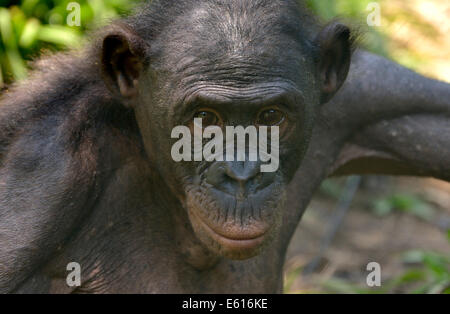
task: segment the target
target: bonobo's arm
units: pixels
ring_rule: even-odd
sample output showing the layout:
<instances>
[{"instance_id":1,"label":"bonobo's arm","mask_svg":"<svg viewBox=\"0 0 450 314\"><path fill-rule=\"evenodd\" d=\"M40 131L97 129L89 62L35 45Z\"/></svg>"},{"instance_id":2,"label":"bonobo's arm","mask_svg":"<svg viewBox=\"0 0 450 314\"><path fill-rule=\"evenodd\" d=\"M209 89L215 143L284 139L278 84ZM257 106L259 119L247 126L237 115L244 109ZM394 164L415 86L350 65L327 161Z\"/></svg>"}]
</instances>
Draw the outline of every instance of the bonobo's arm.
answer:
<instances>
[{"instance_id":1,"label":"bonobo's arm","mask_svg":"<svg viewBox=\"0 0 450 314\"><path fill-rule=\"evenodd\" d=\"M345 132L346 141L330 173L336 175L361 174L371 173L376 174L414 175L431 176L450 181L450 84L426 78L381 57L359 50L355 54L348 80L336 97L324 107L323 114L326 120L330 121L331 128L340 133Z\"/></svg>"}]
</instances>

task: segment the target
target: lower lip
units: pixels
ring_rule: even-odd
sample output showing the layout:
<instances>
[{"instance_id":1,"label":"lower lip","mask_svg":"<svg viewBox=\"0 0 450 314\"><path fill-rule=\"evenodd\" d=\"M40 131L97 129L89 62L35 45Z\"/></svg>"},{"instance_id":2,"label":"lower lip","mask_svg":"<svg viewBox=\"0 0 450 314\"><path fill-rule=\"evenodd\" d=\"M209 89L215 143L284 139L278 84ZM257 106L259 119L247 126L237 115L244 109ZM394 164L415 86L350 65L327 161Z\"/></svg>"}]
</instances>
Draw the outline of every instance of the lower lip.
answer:
<instances>
[{"instance_id":1,"label":"lower lip","mask_svg":"<svg viewBox=\"0 0 450 314\"><path fill-rule=\"evenodd\" d=\"M260 246L263 242L265 236L261 236L253 239L248 239L236 240L227 238L216 233L214 233L213 237L215 237L217 241L221 243L225 246L232 249L239 250L248 250L253 249Z\"/></svg>"},{"instance_id":2,"label":"lower lip","mask_svg":"<svg viewBox=\"0 0 450 314\"><path fill-rule=\"evenodd\" d=\"M214 240L220 243L229 248L239 250L253 249L259 246L263 243L264 239L265 233L253 238L232 239L222 235L217 232L206 224L200 217L196 216L196 218L210 233Z\"/></svg>"}]
</instances>

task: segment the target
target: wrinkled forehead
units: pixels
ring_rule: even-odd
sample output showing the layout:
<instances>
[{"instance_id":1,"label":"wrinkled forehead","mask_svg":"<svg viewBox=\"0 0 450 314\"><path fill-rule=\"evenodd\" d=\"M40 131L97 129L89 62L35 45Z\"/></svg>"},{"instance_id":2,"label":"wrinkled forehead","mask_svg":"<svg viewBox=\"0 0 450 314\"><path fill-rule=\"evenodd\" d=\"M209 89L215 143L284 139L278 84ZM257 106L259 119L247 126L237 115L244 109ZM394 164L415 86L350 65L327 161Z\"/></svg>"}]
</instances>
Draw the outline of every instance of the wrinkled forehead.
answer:
<instances>
[{"instance_id":1,"label":"wrinkled forehead","mask_svg":"<svg viewBox=\"0 0 450 314\"><path fill-rule=\"evenodd\" d=\"M283 77L294 79L305 60L305 52L309 43L302 34L299 16L295 8L276 5L270 5L270 1L224 1L222 2L203 2L176 17L160 36L155 51L158 61L158 67L168 73L185 77L189 77L193 75L200 76L204 79L229 80L251 80L255 82L265 80L269 77Z\"/></svg>"}]
</instances>

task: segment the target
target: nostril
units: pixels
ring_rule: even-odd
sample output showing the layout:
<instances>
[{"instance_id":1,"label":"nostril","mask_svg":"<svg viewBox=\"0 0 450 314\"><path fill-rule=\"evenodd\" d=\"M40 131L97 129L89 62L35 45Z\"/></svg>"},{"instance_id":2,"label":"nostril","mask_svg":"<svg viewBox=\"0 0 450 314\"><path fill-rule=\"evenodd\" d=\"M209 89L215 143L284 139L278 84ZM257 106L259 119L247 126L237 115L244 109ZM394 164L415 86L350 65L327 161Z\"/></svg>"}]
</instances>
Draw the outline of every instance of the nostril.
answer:
<instances>
[{"instance_id":1,"label":"nostril","mask_svg":"<svg viewBox=\"0 0 450 314\"><path fill-rule=\"evenodd\" d=\"M260 170L260 164L257 162L216 162L208 168L205 178L206 182L218 189L232 195L252 193L264 188L273 182L273 177L268 173L262 173Z\"/></svg>"},{"instance_id":2,"label":"nostril","mask_svg":"<svg viewBox=\"0 0 450 314\"><path fill-rule=\"evenodd\" d=\"M227 162L225 170L225 174L232 179L241 183L245 183L250 180L257 176L260 172L257 162Z\"/></svg>"}]
</instances>

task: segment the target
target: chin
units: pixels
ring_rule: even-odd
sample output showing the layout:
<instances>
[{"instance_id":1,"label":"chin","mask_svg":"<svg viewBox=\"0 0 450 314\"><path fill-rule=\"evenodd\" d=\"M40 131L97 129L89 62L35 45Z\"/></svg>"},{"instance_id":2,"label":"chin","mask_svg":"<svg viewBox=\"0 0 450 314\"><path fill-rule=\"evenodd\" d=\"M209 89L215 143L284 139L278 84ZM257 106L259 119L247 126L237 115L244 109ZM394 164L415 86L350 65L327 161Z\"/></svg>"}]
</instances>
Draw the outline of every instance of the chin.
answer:
<instances>
[{"instance_id":1,"label":"chin","mask_svg":"<svg viewBox=\"0 0 450 314\"><path fill-rule=\"evenodd\" d=\"M194 232L201 242L211 251L220 256L235 260L241 260L248 259L257 255L271 242L278 232L281 221L281 214L285 201L285 194L283 190L279 189L274 184L245 198L239 198L212 188L202 188L190 189L187 199L187 209Z\"/></svg>"}]
</instances>

